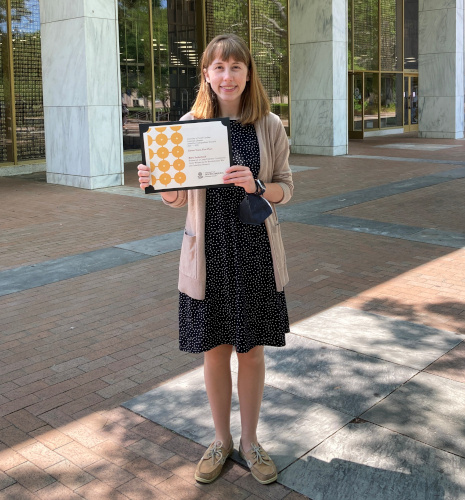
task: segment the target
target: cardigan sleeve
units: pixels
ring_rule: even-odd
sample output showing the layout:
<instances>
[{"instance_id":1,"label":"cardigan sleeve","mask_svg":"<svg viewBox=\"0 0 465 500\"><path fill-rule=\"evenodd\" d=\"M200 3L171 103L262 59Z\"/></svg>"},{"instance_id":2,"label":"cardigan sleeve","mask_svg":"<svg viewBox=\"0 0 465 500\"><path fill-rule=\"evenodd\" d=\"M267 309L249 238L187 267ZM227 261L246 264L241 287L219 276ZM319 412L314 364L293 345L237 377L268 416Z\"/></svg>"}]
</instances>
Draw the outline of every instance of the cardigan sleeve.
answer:
<instances>
[{"instance_id":1,"label":"cardigan sleeve","mask_svg":"<svg viewBox=\"0 0 465 500\"><path fill-rule=\"evenodd\" d=\"M279 184L283 190L283 197L281 201L275 204L283 204L288 202L292 198L294 187L291 170L289 166L289 141L283 125L280 119L278 117L274 124L276 128L274 136L274 161L272 182Z\"/></svg>"}]
</instances>

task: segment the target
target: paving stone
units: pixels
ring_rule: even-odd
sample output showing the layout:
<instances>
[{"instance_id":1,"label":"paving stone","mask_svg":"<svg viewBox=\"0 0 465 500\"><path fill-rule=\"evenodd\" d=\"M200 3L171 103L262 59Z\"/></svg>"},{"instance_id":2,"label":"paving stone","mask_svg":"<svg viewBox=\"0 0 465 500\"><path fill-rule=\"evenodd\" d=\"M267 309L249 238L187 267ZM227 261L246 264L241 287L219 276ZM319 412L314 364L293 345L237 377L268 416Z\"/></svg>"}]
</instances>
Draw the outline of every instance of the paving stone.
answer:
<instances>
[{"instance_id":1,"label":"paving stone","mask_svg":"<svg viewBox=\"0 0 465 500\"><path fill-rule=\"evenodd\" d=\"M180 250L184 231L178 231L161 235L127 243L118 245L116 247L152 256L156 256L165 253Z\"/></svg>"},{"instance_id":2,"label":"paving stone","mask_svg":"<svg viewBox=\"0 0 465 500\"><path fill-rule=\"evenodd\" d=\"M171 498L175 498L181 500L213 500L211 494L210 496L208 487L203 489L189 483L178 477L172 476L171 477L162 482L157 485L157 488Z\"/></svg>"},{"instance_id":3,"label":"paving stone","mask_svg":"<svg viewBox=\"0 0 465 500\"><path fill-rule=\"evenodd\" d=\"M94 476L93 476L71 462L67 460L64 460L44 470L58 481L72 490L74 490L94 480Z\"/></svg>"},{"instance_id":4,"label":"paving stone","mask_svg":"<svg viewBox=\"0 0 465 500\"><path fill-rule=\"evenodd\" d=\"M140 455L111 441L106 441L92 448L92 450L100 456L116 464L117 465L122 466L127 463L140 457Z\"/></svg>"},{"instance_id":5,"label":"paving stone","mask_svg":"<svg viewBox=\"0 0 465 500\"><path fill-rule=\"evenodd\" d=\"M42 489L37 491L37 495L44 500L82 500L81 496L74 493L73 491L62 484L56 482Z\"/></svg>"},{"instance_id":6,"label":"paving stone","mask_svg":"<svg viewBox=\"0 0 465 500\"><path fill-rule=\"evenodd\" d=\"M278 469L282 469L351 420L352 416L333 410L273 387L266 385L258 431L261 443L274 459ZM136 412L204 446L209 446L214 432L210 412L205 412L208 402L203 382L203 369L198 369L193 372L178 378L126 403L125 408L131 408ZM231 421L231 432L238 448L240 434L240 417L236 390L234 390ZM197 450L195 457L190 451L187 455L176 448L172 450L192 461L197 461L203 453L202 449ZM241 461L236 450L233 456L236 460ZM171 440L164 445L169 448ZM187 414L185 408L191 408ZM285 409L285 411L276 411L276 409ZM275 439L278 434L281 439ZM178 437L173 440L179 442Z\"/></svg>"},{"instance_id":7,"label":"paving stone","mask_svg":"<svg viewBox=\"0 0 465 500\"><path fill-rule=\"evenodd\" d=\"M27 462L26 458L14 450L10 448L0 449L0 470L7 471L12 468L25 462Z\"/></svg>"},{"instance_id":8,"label":"paving stone","mask_svg":"<svg viewBox=\"0 0 465 500\"><path fill-rule=\"evenodd\" d=\"M291 332L316 340L403 365L418 369L424 368L464 340L465 335L458 335L452 332L432 328L416 323L396 320L380 315L345 307L335 307L304 320L293 324L291 328Z\"/></svg>"},{"instance_id":9,"label":"paving stone","mask_svg":"<svg viewBox=\"0 0 465 500\"><path fill-rule=\"evenodd\" d=\"M425 369L427 372L464 383L465 383L465 342L463 342L440 358Z\"/></svg>"},{"instance_id":10,"label":"paving stone","mask_svg":"<svg viewBox=\"0 0 465 500\"><path fill-rule=\"evenodd\" d=\"M289 489L278 482L276 482L266 485L261 484L248 472L234 483L235 485L252 493L259 498L266 500L281 500L285 498L289 492ZM279 475L278 480L279 482Z\"/></svg>"},{"instance_id":11,"label":"paving stone","mask_svg":"<svg viewBox=\"0 0 465 500\"><path fill-rule=\"evenodd\" d=\"M156 487L153 486L145 482L138 478L136 478L126 483L119 488L119 491L124 494L124 498L128 498L132 500L143 500L147 499L168 500L173 500L173 497L169 496Z\"/></svg>"},{"instance_id":12,"label":"paving stone","mask_svg":"<svg viewBox=\"0 0 465 500\"><path fill-rule=\"evenodd\" d=\"M90 474L103 482L108 484L115 489L134 478L134 475L128 471L106 460L103 459L90 465L85 470Z\"/></svg>"},{"instance_id":13,"label":"paving stone","mask_svg":"<svg viewBox=\"0 0 465 500\"><path fill-rule=\"evenodd\" d=\"M465 458L465 384L426 373L419 373L406 384L362 415L362 418L410 437L414 439Z\"/></svg>"},{"instance_id":14,"label":"paving stone","mask_svg":"<svg viewBox=\"0 0 465 500\"><path fill-rule=\"evenodd\" d=\"M4 498L8 500L38 500L40 497L32 493L21 485L19 484L14 484L1 492Z\"/></svg>"},{"instance_id":15,"label":"paving stone","mask_svg":"<svg viewBox=\"0 0 465 500\"><path fill-rule=\"evenodd\" d=\"M161 476L167 487L187 483L181 494L200 491L206 499L249 495L248 500L301 497L280 485L260 486L240 463L228 460L219 481L202 487L193 478L198 451L212 439L212 423L205 416L208 405L200 371L194 387L195 399L187 397L183 414L175 415L175 424L193 439L190 418L200 421L198 445L125 409L114 410L124 401L149 391L198 366L202 358L177 352L177 275L180 241L186 210L173 210L151 197L136 198L137 176L134 164L125 177L127 196L91 192L17 177L2 182L1 200L11 209L2 220L0 269L23 278L24 291L0 296L2 323L0 338L0 430L13 449L0 441L0 468L14 469L28 462L16 451L38 442L78 462L79 466L65 459L41 471L57 480L32 493L18 483L5 487L9 499L66 498L73 489L86 499L172 498L157 487ZM375 145L393 143L393 138L376 138L350 143L350 152L364 155L333 158L291 155L296 189L290 204L278 207L291 280L286 289L291 320L297 322L335 306L347 305L444 331L465 333L464 272L465 246L463 190L465 174L464 141L429 141L403 136L403 142L462 146L434 151L390 150L390 156L372 159ZM349 323L345 328L355 339L351 346L335 348L325 339L303 339L315 344L300 351L294 335L289 336L288 347L296 347L289 358L273 358L275 349L267 349L267 362L278 387L266 387L259 433L276 462L293 460L288 445L304 454L315 451L339 434L357 411L399 395L398 408L405 408L402 379L387 356L404 355L414 349L406 330L401 345L371 353L357 352L363 348ZM447 352L442 338L414 332L419 349L412 372L424 369L461 383L460 345ZM126 466L137 461L140 475L122 485L125 495L82 470L102 459L133 474ZM443 425L439 437L460 447L463 440L459 421L440 406L453 400L447 388L445 398L424 412L427 425ZM406 475L402 468L380 466L374 490L393 493L389 500L398 499L390 481L393 471ZM403 451L413 464L422 463L423 454L409 444L415 439L404 437ZM424 387L407 407L416 413L426 406ZM68 265L87 260L90 265L73 278L66 274ZM462 490L450 488L437 498L465 500ZM239 424L236 393L233 405L233 433L238 444ZM139 223L141 215L156 222L145 241L147 229ZM425 467L431 476L443 469L432 458ZM324 481L317 482L319 489L311 499L327 498ZM360 441L354 438L349 444L356 464ZM74 440L61 431L76 420ZM364 489L365 475L360 474L351 487ZM458 455L446 452L443 459L452 466ZM133 387L105 388L129 379ZM42 278L60 280L34 288ZM374 445L372 456L366 453L365 467L379 451ZM138 454L129 448L144 439ZM105 409L115 418L101 422ZM275 428L285 444L272 439ZM344 473L335 479L345 488ZM307 476L307 483L314 483L314 475ZM304 364L306 372L292 365ZM85 425L91 432L78 432ZM35 404L34 415L27 408ZM341 458L335 453L333 463Z\"/></svg>"},{"instance_id":16,"label":"paving stone","mask_svg":"<svg viewBox=\"0 0 465 500\"><path fill-rule=\"evenodd\" d=\"M401 366L379 359L336 347L289 333L286 337L286 347L278 349L266 348L266 367L265 383L286 392L292 393L313 403L317 403L355 417L359 415L412 377L418 370Z\"/></svg>"},{"instance_id":17,"label":"paving stone","mask_svg":"<svg viewBox=\"0 0 465 500\"><path fill-rule=\"evenodd\" d=\"M231 483L224 479L224 475L222 471L221 476L212 483L208 484L197 483L197 488L202 491L212 496L216 500L229 500L232 498L236 500L250 499L250 491L249 491Z\"/></svg>"},{"instance_id":18,"label":"paving stone","mask_svg":"<svg viewBox=\"0 0 465 500\"><path fill-rule=\"evenodd\" d=\"M15 479L19 483L30 491L34 492L56 481L55 479L43 470L28 461L8 470L8 475Z\"/></svg>"},{"instance_id":19,"label":"paving stone","mask_svg":"<svg viewBox=\"0 0 465 500\"><path fill-rule=\"evenodd\" d=\"M44 469L57 463L62 461L62 456L58 454L51 450L46 446L39 442L26 446L22 447L18 452L23 456L29 461L33 463L40 468Z\"/></svg>"},{"instance_id":20,"label":"paving stone","mask_svg":"<svg viewBox=\"0 0 465 500\"><path fill-rule=\"evenodd\" d=\"M0 471L0 491L10 486L16 482L15 479L12 478L5 473ZM0 495L1 497L1 492Z\"/></svg>"},{"instance_id":21,"label":"paving stone","mask_svg":"<svg viewBox=\"0 0 465 500\"><path fill-rule=\"evenodd\" d=\"M52 450L65 445L72 441L70 437L55 429L48 425L44 426L28 433L35 438L39 442L43 444L47 447Z\"/></svg>"},{"instance_id":22,"label":"paving stone","mask_svg":"<svg viewBox=\"0 0 465 500\"><path fill-rule=\"evenodd\" d=\"M2 271L0 274L0 296L14 293L77 277L90 273L138 261L149 257L146 255L127 250L116 248L107 248L48 261L29 266Z\"/></svg>"},{"instance_id":23,"label":"paving stone","mask_svg":"<svg viewBox=\"0 0 465 500\"><path fill-rule=\"evenodd\" d=\"M127 500L127 497L110 486L102 482L97 479L77 489L75 492L87 500L100 500L104 499L115 500Z\"/></svg>"},{"instance_id":24,"label":"paving stone","mask_svg":"<svg viewBox=\"0 0 465 500\"><path fill-rule=\"evenodd\" d=\"M32 438L26 433L11 424L9 427L6 427L0 430L0 441L4 443L13 449L18 450L21 448L35 443L35 439Z\"/></svg>"},{"instance_id":25,"label":"paving stone","mask_svg":"<svg viewBox=\"0 0 465 500\"><path fill-rule=\"evenodd\" d=\"M465 498L465 460L375 425L369 423L361 424L350 424L336 433L323 443L281 473L279 480L285 485L311 498L327 498L333 500L414 500L461 499Z\"/></svg>"},{"instance_id":26,"label":"paving stone","mask_svg":"<svg viewBox=\"0 0 465 500\"><path fill-rule=\"evenodd\" d=\"M55 451L79 467L85 467L101 459L99 456L86 447L74 441L61 447L56 449Z\"/></svg>"},{"instance_id":27,"label":"paving stone","mask_svg":"<svg viewBox=\"0 0 465 500\"><path fill-rule=\"evenodd\" d=\"M163 481L172 475L173 473L160 466L158 466L152 462L141 457L134 460L125 464L124 469L148 483L154 486Z\"/></svg>"},{"instance_id":28,"label":"paving stone","mask_svg":"<svg viewBox=\"0 0 465 500\"><path fill-rule=\"evenodd\" d=\"M146 439L141 439L141 440L129 446L128 445L128 449L149 460L156 464L160 464L174 455L172 452Z\"/></svg>"}]
</instances>

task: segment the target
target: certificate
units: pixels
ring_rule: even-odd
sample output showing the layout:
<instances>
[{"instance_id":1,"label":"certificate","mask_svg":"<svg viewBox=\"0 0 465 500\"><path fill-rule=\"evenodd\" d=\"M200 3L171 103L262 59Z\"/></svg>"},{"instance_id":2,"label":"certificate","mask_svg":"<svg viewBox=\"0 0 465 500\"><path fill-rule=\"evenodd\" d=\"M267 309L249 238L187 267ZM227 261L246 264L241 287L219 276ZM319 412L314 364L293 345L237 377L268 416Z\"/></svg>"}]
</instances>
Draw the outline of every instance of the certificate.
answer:
<instances>
[{"instance_id":1,"label":"certificate","mask_svg":"<svg viewBox=\"0 0 465 500\"><path fill-rule=\"evenodd\" d=\"M215 186L225 187L223 176L226 170L232 163L232 157L230 137L230 125L229 118L169 122L163 122L152 124L140 124L142 162L150 168L150 186L146 189L146 193L185 189L203 188Z\"/></svg>"}]
</instances>

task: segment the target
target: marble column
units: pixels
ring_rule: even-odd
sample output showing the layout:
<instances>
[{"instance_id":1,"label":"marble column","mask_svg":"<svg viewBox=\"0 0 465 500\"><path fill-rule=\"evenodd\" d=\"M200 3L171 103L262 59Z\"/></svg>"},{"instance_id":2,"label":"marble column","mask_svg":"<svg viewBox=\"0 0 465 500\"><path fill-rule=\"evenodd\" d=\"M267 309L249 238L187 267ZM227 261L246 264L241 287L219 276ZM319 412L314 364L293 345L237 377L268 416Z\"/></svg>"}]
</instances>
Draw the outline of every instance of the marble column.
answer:
<instances>
[{"instance_id":1,"label":"marble column","mask_svg":"<svg viewBox=\"0 0 465 500\"><path fill-rule=\"evenodd\" d=\"M47 182L91 189L124 184L121 102L117 8L117 0L40 0L45 131L47 174Z\"/></svg>"},{"instance_id":2,"label":"marble column","mask_svg":"<svg viewBox=\"0 0 465 500\"><path fill-rule=\"evenodd\" d=\"M464 0L420 0L419 7L419 136L426 138L447 138L458 139L464 137Z\"/></svg>"},{"instance_id":3,"label":"marble column","mask_svg":"<svg viewBox=\"0 0 465 500\"><path fill-rule=\"evenodd\" d=\"M348 149L347 56L347 0L289 0L290 22L290 68L291 90L291 150L295 153L333 156L347 154Z\"/></svg>"}]
</instances>

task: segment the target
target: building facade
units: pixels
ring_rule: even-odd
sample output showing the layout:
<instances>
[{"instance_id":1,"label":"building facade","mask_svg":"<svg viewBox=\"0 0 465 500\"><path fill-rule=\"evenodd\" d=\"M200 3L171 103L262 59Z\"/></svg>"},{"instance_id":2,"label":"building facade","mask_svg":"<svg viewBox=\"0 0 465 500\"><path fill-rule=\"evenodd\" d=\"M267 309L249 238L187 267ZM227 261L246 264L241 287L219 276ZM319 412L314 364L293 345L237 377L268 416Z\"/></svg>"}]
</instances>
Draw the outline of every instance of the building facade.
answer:
<instances>
[{"instance_id":1,"label":"building facade","mask_svg":"<svg viewBox=\"0 0 465 500\"><path fill-rule=\"evenodd\" d=\"M29 168L44 169L45 162L48 182L91 188L123 184L124 152L139 150L138 124L142 122L176 120L189 109L195 95L199 57L207 42L218 33L235 32L248 42L271 100L273 111L280 116L290 136L292 152L306 154L338 155L347 153L348 139L384 134L417 131L420 137L462 138L464 133L464 0L258 0L77 0L70 2L40 0L0 0L1 67L0 94L0 172L15 173Z\"/></svg>"}]
</instances>

